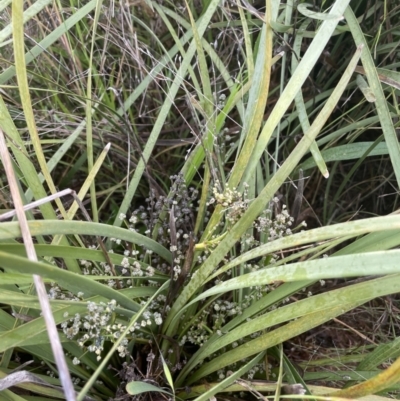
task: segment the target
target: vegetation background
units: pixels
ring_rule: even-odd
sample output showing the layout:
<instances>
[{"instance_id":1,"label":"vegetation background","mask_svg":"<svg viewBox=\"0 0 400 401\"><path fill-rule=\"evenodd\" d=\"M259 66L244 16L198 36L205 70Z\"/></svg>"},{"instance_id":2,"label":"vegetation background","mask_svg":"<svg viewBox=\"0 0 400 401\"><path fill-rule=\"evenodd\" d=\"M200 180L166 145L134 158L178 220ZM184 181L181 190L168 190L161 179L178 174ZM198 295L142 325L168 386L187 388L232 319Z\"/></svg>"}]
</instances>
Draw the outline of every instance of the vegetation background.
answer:
<instances>
[{"instance_id":1,"label":"vegetation background","mask_svg":"<svg viewBox=\"0 0 400 401\"><path fill-rule=\"evenodd\" d=\"M400 217L397 212L400 177L399 116L399 6L396 1L332 0L311 3L271 0L264 2L207 0L185 1L48 1L1 0L0 5L0 152L4 169L1 174L0 283L0 398L6 400L158 400L163 399L236 400L286 397L331 397L376 399L399 398L400 357L399 334L399 271Z\"/></svg>"}]
</instances>

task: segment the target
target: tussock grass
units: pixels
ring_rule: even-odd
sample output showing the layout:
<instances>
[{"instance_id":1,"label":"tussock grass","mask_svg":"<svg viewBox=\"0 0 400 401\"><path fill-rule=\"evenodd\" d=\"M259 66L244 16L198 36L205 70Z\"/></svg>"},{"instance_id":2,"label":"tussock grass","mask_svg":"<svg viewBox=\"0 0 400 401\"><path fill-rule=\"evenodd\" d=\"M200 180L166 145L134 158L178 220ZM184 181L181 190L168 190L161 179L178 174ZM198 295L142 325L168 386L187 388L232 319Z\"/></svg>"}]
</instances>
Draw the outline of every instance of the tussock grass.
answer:
<instances>
[{"instance_id":1,"label":"tussock grass","mask_svg":"<svg viewBox=\"0 0 400 401\"><path fill-rule=\"evenodd\" d=\"M48 400L65 399L193 399L200 401L213 398L250 399L271 395L277 400L290 385L301 384L307 396L378 399L398 397L398 316L400 219L397 212L400 175L400 151L398 140L398 13L395 2L360 3L338 0L317 5L270 2L262 5L240 1L158 2L147 0L125 3L95 1L60 3L39 0L28 7L20 0L1 3L0 46L0 133L7 143L13 165L4 165L0 200L3 213L19 207L18 192L26 211L27 224L9 215L0 225L0 380L1 393L9 400ZM56 365L47 331L32 274L43 278L62 348ZM18 178L11 196L5 172ZM58 196L66 188L71 198ZM26 252L30 237L35 245ZM20 367L26 376L15 374Z\"/></svg>"}]
</instances>

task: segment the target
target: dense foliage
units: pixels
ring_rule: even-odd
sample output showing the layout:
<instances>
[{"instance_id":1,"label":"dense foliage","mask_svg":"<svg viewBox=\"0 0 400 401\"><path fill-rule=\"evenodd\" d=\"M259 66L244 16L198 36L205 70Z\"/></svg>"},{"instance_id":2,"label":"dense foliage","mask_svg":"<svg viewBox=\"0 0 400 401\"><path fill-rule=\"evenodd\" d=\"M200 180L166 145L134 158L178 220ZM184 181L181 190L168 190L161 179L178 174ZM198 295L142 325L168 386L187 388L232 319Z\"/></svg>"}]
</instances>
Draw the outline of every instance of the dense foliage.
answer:
<instances>
[{"instance_id":1,"label":"dense foliage","mask_svg":"<svg viewBox=\"0 0 400 401\"><path fill-rule=\"evenodd\" d=\"M399 340L399 272L400 217L396 214L400 179L400 148L398 142L399 90L398 7L395 1L334 0L317 3L224 1L167 2L150 0L117 3L98 0L59 2L38 0L28 7L20 0L1 4L0 35L0 155L3 163L0 238L0 395L8 400L56 400L62 398L83 400L261 399L269 394L277 399L284 393L353 398L376 394L398 399L400 363ZM54 332L48 337L46 324L58 332L60 348ZM44 309L49 300L53 314Z\"/></svg>"}]
</instances>

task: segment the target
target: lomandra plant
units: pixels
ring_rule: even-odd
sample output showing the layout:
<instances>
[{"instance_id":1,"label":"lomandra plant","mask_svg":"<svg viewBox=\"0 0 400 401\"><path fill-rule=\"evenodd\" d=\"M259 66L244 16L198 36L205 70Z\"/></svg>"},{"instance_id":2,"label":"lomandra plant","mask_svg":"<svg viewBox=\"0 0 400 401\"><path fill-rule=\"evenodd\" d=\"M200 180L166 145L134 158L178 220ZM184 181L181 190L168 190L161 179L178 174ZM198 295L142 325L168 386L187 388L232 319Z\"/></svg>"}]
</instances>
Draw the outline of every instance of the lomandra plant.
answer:
<instances>
[{"instance_id":1,"label":"lomandra plant","mask_svg":"<svg viewBox=\"0 0 400 401\"><path fill-rule=\"evenodd\" d=\"M278 400L284 384L302 384L307 395L353 398L397 389L398 359L386 371L378 367L396 356L397 337L365 354L351 373L360 382L342 390L308 384L284 353L281 344L371 300L399 292L400 278L398 271L400 218L396 214L330 224L335 218L330 204L323 204L323 226L311 229L304 223L300 211L302 171L332 180L327 162L356 159L354 170L372 155L388 155L395 189L400 181L400 151L394 127L399 76L395 71L395 44L382 43L384 25L396 24L398 14L390 13L386 3L376 3L373 9L345 0L332 1L318 9L306 3L267 1L262 11L247 2L222 3L218 0L189 4L161 4L152 1L115 5L92 1L85 4L54 4L38 1L24 12L22 0L13 0L11 22L0 33L3 42L12 35L12 43L2 43L14 60L2 59L0 111L0 127L9 148L3 147L2 159L9 176L19 220L0 223L1 304L0 315L0 393L8 400L57 400L64 396L68 399L194 399L198 401L228 396L232 399L261 398L272 392ZM31 275L43 278L53 317L43 316ZM355 142L349 133L379 125L382 135L372 142ZM362 278L359 282L312 293L328 279ZM80 187L71 206L59 198L56 185ZM35 15L34 45L24 42L24 22ZM55 333L49 340L46 325L57 329L62 349L55 358L50 344L57 344ZM337 201L356 170L348 171L333 200ZM297 183L297 196L283 198L288 182ZM145 115L151 119L151 132L140 131ZM56 135L39 135L62 121ZM188 123L179 137L175 120ZM19 195L26 206L27 222L23 218ZM168 155L158 149L164 143L170 144ZM385 68L376 68L375 61L379 55ZM16 110L24 115L22 123L15 118ZM14 160L6 165L8 151ZM43 25L45 16L54 26ZM164 138L172 125L174 134ZM159 159L169 165L159 167ZM104 147L104 138L112 142Z\"/></svg>"}]
</instances>

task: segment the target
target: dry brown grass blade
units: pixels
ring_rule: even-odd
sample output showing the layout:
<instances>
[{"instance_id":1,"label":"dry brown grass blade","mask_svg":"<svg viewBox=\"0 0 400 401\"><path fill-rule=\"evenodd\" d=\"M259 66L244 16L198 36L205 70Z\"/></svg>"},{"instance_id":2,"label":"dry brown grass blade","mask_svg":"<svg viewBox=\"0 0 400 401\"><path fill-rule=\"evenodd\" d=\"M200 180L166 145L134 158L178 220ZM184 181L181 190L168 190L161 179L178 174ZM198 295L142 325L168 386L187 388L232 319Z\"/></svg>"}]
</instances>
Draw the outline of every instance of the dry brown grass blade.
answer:
<instances>
[{"instance_id":1,"label":"dry brown grass blade","mask_svg":"<svg viewBox=\"0 0 400 401\"><path fill-rule=\"evenodd\" d=\"M70 189L65 189L65 190L58 192L55 194L46 197L46 198L35 201L23 206L23 210L26 211L31 210L43 204L51 201L55 199L55 198L59 198L68 195L73 195L74 191ZM0 222L8 219L16 215L18 211L14 210L10 210L9 212L4 213L0 215ZM74 195L74 199L76 200L76 198Z\"/></svg>"},{"instance_id":2,"label":"dry brown grass blade","mask_svg":"<svg viewBox=\"0 0 400 401\"><path fill-rule=\"evenodd\" d=\"M375 394L382 391L387 389L393 385L399 382L400 378L400 358L398 358L391 366L379 374L370 379L366 381L348 388L334 392L328 395L331 397L357 398L372 394Z\"/></svg>"},{"instance_id":3,"label":"dry brown grass blade","mask_svg":"<svg viewBox=\"0 0 400 401\"><path fill-rule=\"evenodd\" d=\"M67 401L75 401L76 397L70 374L68 369L52 312L45 287L42 278L35 274L33 277L43 316L45 320L50 342L57 366L59 375ZM37 261L37 257L32 238L30 234L28 225L13 169L10 156L7 147L3 131L0 128L0 154L6 174L20 227L23 240L28 258L33 261Z\"/></svg>"}]
</instances>

